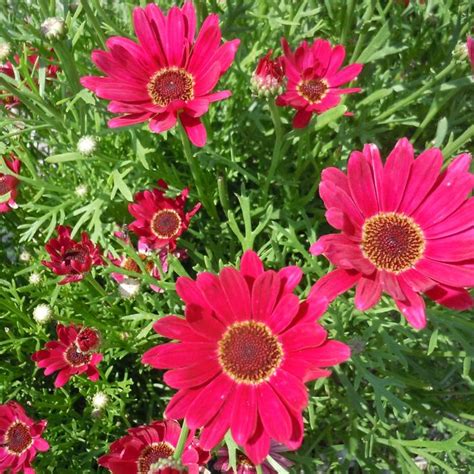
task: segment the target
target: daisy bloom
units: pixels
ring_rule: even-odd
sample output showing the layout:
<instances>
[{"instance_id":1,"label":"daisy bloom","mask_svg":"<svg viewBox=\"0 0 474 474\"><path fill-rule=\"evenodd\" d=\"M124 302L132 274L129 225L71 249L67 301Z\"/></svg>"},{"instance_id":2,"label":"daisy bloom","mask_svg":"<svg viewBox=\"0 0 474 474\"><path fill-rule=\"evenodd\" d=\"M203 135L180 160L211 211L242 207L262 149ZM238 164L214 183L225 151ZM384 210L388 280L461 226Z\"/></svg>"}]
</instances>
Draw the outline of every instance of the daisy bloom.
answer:
<instances>
[{"instance_id":1,"label":"daisy bloom","mask_svg":"<svg viewBox=\"0 0 474 474\"><path fill-rule=\"evenodd\" d=\"M310 46L306 41L302 42L296 50L292 52L285 38L282 38L282 45L284 56L285 73L287 78L286 91L276 99L276 104L280 106L290 106L297 110L293 123L293 128L303 128L307 126L313 114L320 114L338 105L341 101L341 95L351 93L360 92L361 88L340 88L340 86L349 82L356 78L363 68L363 64L352 64L340 69L345 58L345 48L341 45L331 46L328 40L316 39Z\"/></svg>"},{"instance_id":2,"label":"daisy bloom","mask_svg":"<svg viewBox=\"0 0 474 474\"><path fill-rule=\"evenodd\" d=\"M254 474L257 472L256 467L244 453L237 453L236 465L237 471L233 470L229 462L229 454L226 446L218 451L217 456L217 460L213 467L216 470L220 472L234 474ZM270 451L269 455L283 468L287 469L293 465L293 463L279 453L288 451L284 445L276 443L272 441L270 447ZM277 472L266 459L261 466L263 474L277 474Z\"/></svg>"},{"instance_id":3,"label":"daisy bloom","mask_svg":"<svg viewBox=\"0 0 474 474\"><path fill-rule=\"evenodd\" d=\"M58 17L48 17L41 25L41 33L48 39L57 39L64 34L65 27L64 20Z\"/></svg>"},{"instance_id":4,"label":"daisy bloom","mask_svg":"<svg viewBox=\"0 0 474 474\"><path fill-rule=\"evenodd\" d=\"M323 236L309 248L314 255L324 254L336 269L318 281L312 289L310 298L331 300L356 285L355 307L363 312L375 305L383 292L391 296L406 319L414 328L421 329L426 325L425 304L420 292L448 308L463 310L472 307L473 300L466 289L474 285L474 198L469 197L474 185L474 177L469 172L471 157L468 153L459 155L442 171L443 157L439 149L427 149L415 159L412 144L404 137L396 145L383 166L377 146L371 144L364 147L363 152L354 151L348 160L347 175L335 167L323 170L320 193L327 210L326 215L329 223L342 232Z\"/></svg>"},{"instance_id":5,"label":"daisy bloom","mask_svg":"<svg viewBox=\"0 0 474 474\"><path fill-rule=\"evenodd\" d=\"M91 381L97 381L99 378L99 373L96 367L103 358L102 354L98 353L97 351L100 340L98 332L94 329L73 325L65 326L58 323L57 328L58 340L47 342L45 348L36 352L32 355L32 360L36 362L38 367L45 369L44 374L47 376L57 371L59 371L54 383L55 387L59 388L65 385L73 375L85 373Z\"/></svg>"},{"instance_id":6,"label":"daisy bloom","mask_svg":"<svg viewBox=\"0 0 474 474\"><path fill-rule=\"evenodd\" d=\"M257 67L252 76L251 83L254 90L257 94L268 96L282 93L285 80L284 64L283 57L278 57L275 59L271 59L272 54L272 50L269 50L265 56L259 60Z\"/></svg>"},{"instance_id":7,"label":"daisy bloom","mask_svg":"<svg viewBox=\"0 0 474 474\"><path fill-rule=\"evenodd\" d=\"M227 266L217 275L206 272L199 274L196 281L181 276L177 281L175 290L185 303L185 319L175 316L164 317L154 324L156 333L178 341L153 347L143 355L142 362L158 369L169 369L164 376L165 383L179 390L170 401L165 413L167 418L178 419L184 418L190 429L202 428L200 442L203 449L211 449L219 443L230 428L234 440L245 449L246 454L253 464L261 464L269 452L272 439L292 449L299 448L303 435L302 410L307 406L308 396L304 382L331 374L325 368L347 360L350 356L350 348L339 341L328 341L326 332L315 320L321 316L327 304L302 302L292 293L302 277L302 270L293 266L286 267L277 272L264 270L261 260L254 251L247 251L241 259L240 271Z\"/></svg>"},{"instance_id":8,"label":"daisy bloom","mask_svg":"<svg viewBox=\"0 0 474 474\"><path fill-rule=\"evenodd\" d=\"M180 425L174 420L154 421L149 425L129 429L128 434L111 444L109 453L99 458L98 464L110 470L111 474L147 474L152 471L152 466L161 461L171 462L181 431ZM194 474L199 473L199 466L205 464L209 459L209 453L201 449L194 438L192 432L186 441L184 450L181 460L186 469L182 470L165 469L152 472L167 474L179 474L183 472Z\"/></svg>"},{"instance_id":9,"label":"daisy bloom","mask_svg":"<svg viewBox=\"0 0 474 474\"><path fill-rule=\"evenodd\" d=\"M160 273L158 268L150 257L153 252L145 242L139 240L137 256L142 260L148 274L158 280L160 279ZM141 269L134 259L125 254L118 258L114 258L112 254L109 254L109 260L116 266L126 270L141 273ZM133 283L137 280L122 273L112 272L111 276L119 285L121 293L125 291L125 295L134 296L134 292L129 290L130 283L134 287ZM167 247L159 250L158 256L160 260L162 271L166 272L168 269L167 257L168 251ZM131 246L133 246L127 234L120 231L113 234L117 237ZM150 284L150 288L156 292L163 292L162 288L157 285Z\"/></svg>"},{"instance_id":10,"label":"daisy bloom","mask_svg":"<svg viewBox=\"0 0 474 474\"><path fill-rule=\"evenodd\" d=\"M42 264L50 269L57 275L66 276L58 283L62 285L69 283L81 281L93 266L98 266L103 264L100 248L92 242L86 232L83 232L80 241L76 241L71 238L71 228L68 226L57 226L58 237L50 239L45 248L52 259L49 261L42 260Z\"/></svg>"},{"instance_id":11,"label":"daisy bloom","mask_svg":"<svg viewBox=\"0 0 474 474\"><path fill-rule=\"evenodd\" d=\"M17 189L20 181L15 177L9 174L0 173L0 213L6 213L18 207L15 201L18 193ZM16 174L20 174L21 162L11 152L9 159L5 158L6 157L1 158L9 169Z\"/></svg>"},{"instance_id":12,"label":"daisy bloom","mask_svg":"<svg viewBox=\"0 0 474 474\"><path fill-rule=\"evenodd\" d=\"M175 126L178 120L195 146L204 146L206 139L206 130L200 119L208 110L210 103L225 99L231 95L230 90L212 92L220 78L233 62L239 43L238 39L221 44L221 33L216 14L209 15L204 21L196 39L196 13L192 2L187 1L182 8L173 6L166 16L157 5L151 3L145 8L135 8L133 12L134 26L139 44L123 37L112 37L106 43L109 52L97 50L92 53L92 60L100 70L106 73L105 77L86 76L81 79L82 85L96 93L101 98L111 100L108 110L122 115L109 121L109 127L120 127L148 121L152 132L161 133Z\"/></svg>"},{"instance_id":13,"label":"daisy bloom","mask_svg":"<svg viewBox=\"0 0 474 474\"><path fill-rule=\"evenodd\" d=\"M188 227L191 219L201 207L200 203L196 204L191 211L185 213L184 209L189 193L188 188L185 188L177 198L169 198L165 196L164 192L168 189L168 185L161 179L158 183L159 188L139 192L135 195L133 203L129 204L128 209L130 213L136 219L127 227L138 236L141 243L146 245L153 249L157 249L167 247L171 251L176 250L176 240Z\"/></svg>"},{"instance_id":14,"label":"daisy bloom","mask_svg":"<svg viewBox=\"0 0 474 474\"><path fill-rule=\"evenodd\" d=\"M26 474L34 474L35 470L31 467L31 463L36 455L37 451L43 452L49 450L49 444L41 436L47 424L46 419L36 422L29 418L20 404L14 401L11 401L0 406L0 472L17 473L22 472Z\"/></svg>"}]
</instances>

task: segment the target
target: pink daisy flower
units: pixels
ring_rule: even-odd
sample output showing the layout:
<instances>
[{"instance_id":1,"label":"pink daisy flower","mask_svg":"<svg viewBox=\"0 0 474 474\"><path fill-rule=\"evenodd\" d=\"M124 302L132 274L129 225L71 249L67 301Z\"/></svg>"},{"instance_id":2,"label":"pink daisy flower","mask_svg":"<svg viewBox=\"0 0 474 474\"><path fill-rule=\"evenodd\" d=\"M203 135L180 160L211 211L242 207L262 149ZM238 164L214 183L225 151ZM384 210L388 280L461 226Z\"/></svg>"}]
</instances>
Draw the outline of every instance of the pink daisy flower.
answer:
<instances>
[{"instance_id":1,"label":"pink daisy flower","mask_svg":"<svg viewBox=\"0 0 474 474\"><path fill-rule=\"evenodd\" d=\"M55 387L59 388L65 385L73 375L85 373L90 380L96 382L99 378L99 373L96 367L103 358L102 354L97 352L100 342L100 337L97 331L92 328L84 328L74 325L65 326L59 323L56 328L58 339L57 341L50 341L46 343L45 349L35 352L32 356L32 360L36 362L38 367L44 369L45 377L55 372L59 371L54 383Z\"/></svg>"},{"instance_id":2,"label":"pink daisy flower","mask_svg":"<svg viewBox=\"0 0 474 474\"><path fill-rule=\"evenodd\" d=\"M52 270L56 275L66 276L58 283L61 285L81 281L93 266L99 266L103 264L100 248L93 243L86 232L82 232L81 241L76 241L71 238L71 228L68 226L57 226L58 238L51 238L45 246L46 251L50 254L51 261L42 260L42 264Z\"/></svg>"},{"instance_id":3,"label":"pink daisy flower","mask_svg":"<svg viewBox=\"0 0 474 474\"><path fill-rule=\"evenodd\" d=\"M256 474L257 470L255 465L251 462L249 458L242 453L237 453L236 471L232 468L229 462L229 456L228 449L225 447L218 451L217 460L213 467L216 471L233 474ZM292 466L293 462L284 457L281 453L288 451L285 446L272 441L270 447L270 451L269 455L281 466L286 469ZM277 474L277 472L266 459L261 466L263 474Z\"/></svg>"},{"instance_id":4,"label":"pink daisy flower","mask_svg":"<svg viewBox=\"0 0 474 474\"><path fill-rule=\"evenodd\" d=\"M8 472L14 474L21 471L26 474L34 474L35 470L31 467L31 463L36 455L37 451L43 452L49 450L49 444L41 436L47 424L46 419L36 422L29 418L20 404L14 401L0 405L0 472Z\"/></svg>"},{"instance_id":5,"label":"pink daisy flower","mask_svg":"<svg viewBox=\"0 0 474 474\"><path fill-rule=\"evenodd\" d=\"M389 294L407 320L414 328L421 329L426 325L425 304L421 294L449 308L463 310L472 307L473 301L466 288L474 286L474 199L469 197L474 185L474 177L469 172L470 154L463 154L456 157L446 170L442 171L443 157L439 149L428 149L415 159L412 144L404 137L396 145L383 166L377 146L367 144L362 152L354 151L348 160L347 175L335 167L323 170L320 193L327 210L326 215L328 222L342 232L322 236L309 250L315 255L324 254L337 269L320 279L312 289L310 299L323 299L331 301L356 284L355 307L363 312L378 303L383 291Z\"/></svg>"},{"instance_id":6,"label":"pink daisy flower","mask_svg":"<svg viewBox=\"0 0 474 474\"><path fill-rule=\"evenodd\" d=\"M186 305L185 319L175 316L162 318L154 324L155 332L178 341L153 347L143 355L142 362L158 369L169 369L164 376L165 383L178 390L170 402L165 413L167 418L178 419L184 418L190 429L202 428L200 442L203 449L211 449L219 443L229 428L235 441L245 449L246 454L253 464L261 464L270 451L270 443L272 439L292 449L299 448L303 435L302 411L307 405L307 391L304 382L331 374L325 368L342 362L350 358L350 348L343 343L327 339L327 333L315 320L321 316L326 304L303 302L292 292L302 278L302 271L296 266L285 267L278 272L264 270L262 263L256 253L248 250L241 259L240 271L227 266L217 275L206 272L199 274L196 281L181 276L177 281L176 291Z\"/></svg>"},{"instance_id":7,"label":"pink daisy flower","mask_svg":"<svg viewBox=\"0 0 474 474\"><path fill-rule=\"evenodd\" d=\"M17 203L15 201L18 193L17 190L19 184L19 180L15 177L8 174L0 173L0 213L6 213L18 207ZM2 158L7 167L14 173L19 174L21 167L21 162L16 158L14 154L10 153L10 159Z\"/></svg>"},{"instance_id":8,"label":"pink daisy flower","mask_svg":"<svg viewBox=\"0 0 474 474\"><path fill-rule=\"evenodd\" d=\"M147 474L151 473L162 474L179 474L183 473L198 474L200 466L204 465L209 459L209 452L202 450L191 432L188 438L181 459L184 468L180 469L172 458L180 435L181 429L180 425L174 420L154 421L149 425L129 429L128 434L111 444L108 454L100 457L98 461L99 465L109 469L112 474ZM164 465L162 469L153 467L156 464Z\"/></svg>"},{"instance_id":9,"label":"pink daisy flower","mask_svg":"<svg viewBox=\"0 0 474 474\"><path fill-rule=\"evenodd\" d=\"M87 76L80 79L83 86L93 91L101 98L111 100L108 110L122 115L109 121L109 127L121 127L149 121L149 128L156 133L161 133L175 126L178 120L184 128L191 142L200 147L206 143L206 130L200 119L207 111L211 103L228 98L231 94L229 90L212 92L220 78L232 64L239 44L238 39L221 44L221 34L217 15L213 14L206 18L196 38L196 12L191 2L187 1L182 8L175 6L165 15L156 4L148 4L146 8L135 8L133 13L134 25L139 44L123 37L112 37L107 42L108 52L97 50L92 53L92 59L96 66L105 73L106 77Z\"/></svg>"},{"instance_id":10,"label":"pink daisy flower","mask_svg":"<svg viewBox=\"0 0 474 474\"><path fill-rule=\"evenodd\" d=\"M288 80L285 92L277 98L276 104L280 106L290 106L297 110L293 123L293 128L303 128L307 126L313 114L320 114L340 104L342 94L360 92L361 88L340 88L340 86L353 80L360 74L363 64L352 64L340 69L345 57L345 48L341 45L332 46L327 40L317 39L310 45L304 40L294 52L292 52L285 38L282 38L282 44L284 55L285 73Z\"/></svg>"},{"instance_id":11,"label":"pink daisy flower","mask_svg":"<svg viewBox=\"0 0 474 474\"><path fill-rule=\"evenodd\" d=\"M153 249L158 249L166 247L171 251L176 250L176 240L188 227L191 219L198 211L202 207L200 203L196 204L191 211L185 213L184 209L189 193L188 188L185 188L177 198L169 198L165 196L164 192L168 189L168 185L162 179L158 183L159 188L138 192L134 198L134 203L128 204L129 213L137 219L127 227L138 236L141 245L146 245Z\"/></svg>"}]
</instances>

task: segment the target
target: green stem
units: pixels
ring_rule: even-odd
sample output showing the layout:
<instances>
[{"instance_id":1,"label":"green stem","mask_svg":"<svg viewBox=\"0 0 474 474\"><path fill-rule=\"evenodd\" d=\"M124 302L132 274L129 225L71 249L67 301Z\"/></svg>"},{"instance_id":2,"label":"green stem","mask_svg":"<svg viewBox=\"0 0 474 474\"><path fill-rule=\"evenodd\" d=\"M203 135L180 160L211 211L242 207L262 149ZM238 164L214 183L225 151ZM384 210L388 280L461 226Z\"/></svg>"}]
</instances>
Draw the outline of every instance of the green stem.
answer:
<instances>
[{"instance_id":1,"label":"green stem","mask_svg":"<svg viewBox=\"0 0 474 474\"><path fill-rule=\"evenodd\" d=\"M263 192L264 200L266 200L271 182L275 174L277 168L280 162L282 157L284 136L283 133L283 128L280 115L278 108L273 99L269 101L269 107L275 131L275 140L270 167L264 186Z\"/></svg>"},{"instance_id":2,"label":"green stem","mask_svg":"<svg viewBox=\"0 0 474 474\"><path fill-rule=\"evenodd\" d=\"M177 460L181 459L182 454L184 450L186 440L187 440L189 432L189 429L184 420L182 426L181 431L176 448L176 449L173 455L173 459Z\"/></svg>"},{"instance_id":3,"label":"green stem","mask_svg":"<svg viewBox=\"0 0 474 474\"><path fill-rule=\"evenodd\" d=\"M100 45L105 50L106 37L104 33L101 28L100 24L95 15L90 5L89 4L88 0L81 0L81 4L89 20L97 34L99 39Z\"/></svg>"},{"instance_id":4,"label":"green stem","mask_svg":"<svg viewBox=\"0 0 474 474\"><path fill-rule=\"evenodd\" d=\"M107 293L103 287L89 274L87 274L85 278L85 279L100 295L104 297L108 296Z\"/></svg>"},{"instance_id":5,"label":"green stem","mask_svg":"<svg viewBox=\"0 0 474 474\"><path fill-rule=\"evenodd\" d=\"M262 468L261 465L257 465L255 466L256 468L256 474L262 474L263 470L262 472Z\"/></svg>"},{"instance_id":6,"label":"green stem","mask_svg":"<svg viewBox=\"0 0 474 474\"><path fill-rule=\"evenodd\" d=\"M430 81L429 81L422 87L405 98L399 101L389 108L384 112L374 119L375 122L379 122L391 116L395 112L401 109L412 102L420 97L425 91L430 89L437 83L441 81L445 77L456 67L456 63L453 61L441 71Z\"/></svg>"},{"instance_id":7,"label":"green stem","mask_svg":"<svg viewBox=\"0 0 474 474\"><path fill-rule=\"evenodd\" d=\"M190 143L186 133L182 125L179 125L179 130L183 147L184 154L191 170L198 194L200 200L207 211L211 218L219 220L216 208L209 192L206 193L204 188L203 181L202 171L198 162L197 158L193 156Z\"/></svg>"}]
</instances>

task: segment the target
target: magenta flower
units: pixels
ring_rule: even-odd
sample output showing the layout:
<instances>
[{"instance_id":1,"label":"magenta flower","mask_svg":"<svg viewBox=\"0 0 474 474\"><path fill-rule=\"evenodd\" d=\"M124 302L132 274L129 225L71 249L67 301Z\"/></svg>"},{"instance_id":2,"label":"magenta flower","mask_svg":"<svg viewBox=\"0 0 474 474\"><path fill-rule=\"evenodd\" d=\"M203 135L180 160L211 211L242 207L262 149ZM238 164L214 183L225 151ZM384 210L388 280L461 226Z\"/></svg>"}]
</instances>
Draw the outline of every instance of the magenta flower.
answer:
<instances>
[{"instance_id":1,"label":"magenta flower","mask_svg":"<svg viewBox=\"0 0 474 474\"><path fill-rule=\"evenodd\" d=\"M318 281L311 291L310 299L325 299L331 301L356 284L355 306L363 312L378 303L383 291L391 296L406 319L414 328L421 329L426 325L425 304L420 293L449 308L463 310L472 307L473 300L466 288L474 286L474 198L470 197L474 184L474 177L469 171L471 155L462 153L442 172L443 157L439 149L427 149L415 159L412 144L404 137L396 145L383 166L377 146L365 145L363 152L353 151L348 162L347 175L335 167L323 170L320 193L327 209L326 216L329 223L342 232L322 236L309 250L315 255L324 254L336 268Z\"/></svg>"},{"instance_id":2,"label":"magenta flower","mask_svg":"<svg viewBox=\"0 0 474 474\"><path fill-rule=\"evenodd\" d=\"M304 40L294 52L292 52L285 38L282 38L282 44L284 55L285 74L288 80L285 92L277 98L276 103L280 106L289 106L295 108L297 112L293 120L293 128L303 128L307 126L313 114L319 114L339 105L342 95L351 93L360 92L361 88L340 88L340 86L349 82L356 78L363 68L363 64L352 64L340 69L345 58L345 48L341 45L332 46L327 40L317 39L310 45Z\"/></svg>"},{"instance_id":3,"label":"magenta flower","mask_svg":"<svg viewBox=\"0 0 474 474\"><path fill-rule=\"evenodd\" d=\"M85 76L81 80L82 85L94 92L101 98L111 100L108 110L122 115L109 121L109 127L122 127L148 121L150 129L157 134L173 128L179 120L192 143L200 147L206 143L206 130L200 119L207 111L211 103L228 98L231 94L229 90L212 92L220 78L232 64L239 44L238 38L220 45L221 33L217 15L213 14L206 18L196 38L196 12L191 2L187 1L181 9L174 5L166 16L156 4L150 4L145 8L135 8L133 14L135 31L140 44L123 37L112 37L107 42L108 52L97 50L92 53L92 59L96 66L105 73L106 77Z\"/></svg>"},{"instance_id":4,"label":"magenta flower","mask_svg":"<svg viewBox=\"0 0 474 474\"><path fill-rule=\"evenodd\" d=\"M44 369L45 377L59 371L54 383L55 388L60 388L66 384L72 376L85 373L90 380L96 382L99 378L99 373L96 367L103 358L102 354L97 352L100 341L100 337L98 333L95 329L72 325L66 326L59 324L56 329L58 340L47 342L45 348L36 352L32 356L32 360L36 362L38 367Z\"/></svg>"},{"instance_id":5,"label":"magenta flower","mask_svg":"<svg viewBox=\"0 0 474 474\"><path fill-rule=\"evenodd\" d=\"M7 472L11 474L22 472L26 474L34 474L36 470L31 467L31 463L36 456L37 451L43 452L49 450L49 445L47 441L42 438L42 434L46 427L48 421L44 420L36 422L29 418L20 404L14 401L11 401L0 406L0 472L3 473Z\"/></svg>"},{"instance_id":6,"label":"magenta flower","mask_svg":"<svg viewBox=\"0 0 474 474\"><path fill-rule=\"evenodd\" d=\"M253 464L261 464L269 453L272 439L295 450L301 445L303 434L303 409L307 406L308 398L305 382L330 375L328 368L346 361L350 356L350 348L341 342L328 339L327 333L317 321L327 305L302 301L293 293L302 276L302 270L291 265L278 271L264 270L262 262L254 251L247 251L242 258L239 270L229 267L223 268L218 275L206 272L200 273L195 281L182 276L176 282L176 291L185 303L185 319L175 316L163 317L154 324L155 332L177 341L152 347L143 355L142 362L158 369L168 369L164 376L165 383L178 390L168 404L165 414L168 419L184 419L191 429L201 429L200 444L203 449L212 449L221 441L229 428L235 441L244 448L246 454Z\"/></svg>"}]
</instances>

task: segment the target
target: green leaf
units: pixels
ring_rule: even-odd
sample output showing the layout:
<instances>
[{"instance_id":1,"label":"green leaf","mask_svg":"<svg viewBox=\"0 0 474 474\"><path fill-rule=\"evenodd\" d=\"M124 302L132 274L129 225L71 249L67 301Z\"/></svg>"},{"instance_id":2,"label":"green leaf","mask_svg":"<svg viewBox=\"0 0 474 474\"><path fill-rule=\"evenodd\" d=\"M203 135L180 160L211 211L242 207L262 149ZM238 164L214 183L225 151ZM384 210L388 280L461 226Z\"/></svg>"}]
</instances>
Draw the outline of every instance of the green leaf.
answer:
<instances>
[{"instance_id":1,"label":"green leaf","mask_svg":"<svg viewBox=\"0 0 474 474\"><path fill-rule=\"evenodd\" d=\"M86 159L83 155L78 152L69 152L67 153L66 153L48 156L45 161L49 163L60 163Z\"/></svg>"},{"instance_id":2,"label":"green leaf","mask_svg":"<svg viewBox=\"0 0 474 474\"><path fill-rule=\"evenodd\" d=\"M130 202L133 201L133 197L132 193L127 185L124 181L122 175L116 170L114 170L112 174L113 179L114 183L114 189L112 193L115 194L114 192L117 188L125 199Z\"/></svg>"}]
</instances>

